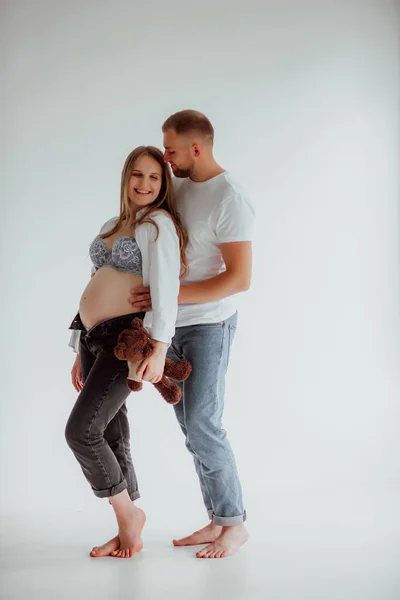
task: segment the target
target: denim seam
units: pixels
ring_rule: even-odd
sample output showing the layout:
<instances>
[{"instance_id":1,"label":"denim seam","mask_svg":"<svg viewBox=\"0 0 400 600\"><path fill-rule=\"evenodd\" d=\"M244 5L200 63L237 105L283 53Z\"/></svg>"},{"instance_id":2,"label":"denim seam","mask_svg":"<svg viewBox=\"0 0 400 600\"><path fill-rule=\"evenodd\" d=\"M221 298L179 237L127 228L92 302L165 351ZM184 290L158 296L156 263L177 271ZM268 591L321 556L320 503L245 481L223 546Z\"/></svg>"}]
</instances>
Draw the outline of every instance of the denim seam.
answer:
<instances>
[{"instance_id":1,"label":"denim seam","mask_svg":"<svg viewBox=\"0 0 400 600\"><path fill-rule=\"evenodd\" d=\"M222 363L223 355L223 349L225 336L226 328L226 324L224 321L222 324L222 334L221 339L220 352L218 368L218 373L217 390L217 394L219 393L220 377L220 367ZM216 399L216 406L217 404L217 397Z\"/></svg>"},{"instance_id":2,"label":"denim seam","mask_svg":"<svg viewBox=\"0 0 400 600\"><path fill-rule=\"evenodd\" d=\"M182 396L182 401L183 405L182 408L183 424L185 428L185 432L186 444L189 451L192 455L194 460L197 460L199 464L199 468L201 473L204 485L207 493L211 502L211 495L207 485L206 478L203 473L202 466L200 459L195 451L192 446L189 438L189 434L188 430L186 426L185 407L184 400L184 393ZM175 355L179 359L185 359L183 353L179 352L174 343L172 341L171 348ZM184 388L184 381L182 387L182 393Z\"/></svg>"},{"instance_id":3,"label":"denim seam","mask_svg":"<svg viewBox=\"0 0 400 600\"><path fill-rule=\"evenodd\" d=\"M227 367L228 367L231 351L231 346L233 342L233 339L232 332L235 328L231 325L228 326L229 332L228 344L227 361Z\"/></svg>"},{"instance_id":4,"label":"denim seam","mask_svg":"<svg viewBox=\"0 0 400 600\"><path fill-rule=\"evenodd\" d=\"M109 483L109 487L114 487L111 482L109 475L95 449L90 439L90 433L95 419L98 413L106 395L115 381L119 374L119 372L117 372L112 379L109 384L104 390L99 402L98 403L91 422L88 429L87 434L88 443L97 461L104 473Z\"/></svg>"},{"instance_id":5,"label":"denim seam","mask_svg":"<svg viewBox=\"0 0 400 600\"><path fill-rule=\"evenodd\" d=\"M126 465L128 464L124 438L121 424L119 412L117 414L119 430L120 432L120 436L122 441L122 445L124 454L125 463ZM133 482L129 480L129 477L127 481L128 487L128 489L132 490L132 488Z\"/></svg>"},{"instance_id":6,"label":"denim seam","mask_svg":"<svg viewBox=\"0 0 400 600\"><path fill-rule=\"evenodd\" d=\"M220 371L223 360L223 354L224 342L226 338L226 323L225 320L222 324L222 333L221 340L220 353L218 369L217 391L217 394L215 402L214 411L218 408L218 401L219 395L220 381L221 375ZM226 373L226 368L225 370L225 375Z\"/></svg>"}]
</instances>

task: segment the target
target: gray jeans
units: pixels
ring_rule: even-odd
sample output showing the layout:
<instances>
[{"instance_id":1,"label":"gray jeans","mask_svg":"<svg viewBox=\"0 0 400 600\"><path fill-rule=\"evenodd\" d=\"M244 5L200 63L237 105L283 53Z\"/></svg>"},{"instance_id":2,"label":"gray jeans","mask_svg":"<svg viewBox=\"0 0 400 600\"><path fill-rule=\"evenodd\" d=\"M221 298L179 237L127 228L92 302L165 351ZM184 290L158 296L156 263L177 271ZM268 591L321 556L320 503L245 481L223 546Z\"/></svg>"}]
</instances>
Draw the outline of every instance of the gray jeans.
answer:
<instances>
[{"instance_id":1,"label":"gray jeans","mask_svg":"<svg viewBox=\"0 0 400 600\"><path fill-rule=\"evenodd\" d=\"M172 360L184 358L190 362L193 368L191 376L181 384L183 392L181 402L174 407L179 424L186 438L186 447L192 455L199 480L205 506L211 519L216 525L228 526L240 524L246 520L246 514L243 508L241 487L233 453L225 431L222 427L222 417L224 405L225 377L228 365L230 351L237 325L237 313L220 323L195 325L178 327L167 355Z\"/></svg>"},{"instance_id":2,"label":"gray jeans","mask_svg":"<svg viewBox=\"0 0 400 600\"><path fill-rule=\"evenodd\" d=\"M134 313L101 322L88 331L83 327L78 314L74 320L72 326L81 330L80 345L80 355L84 384L70 415L65 430L66 439L95 495L102 498L115 495L126 489L133 501L140 497L136 475L132 461L130 449L130 435L126 401L130 391L126 383L128 369L126 361L120 361L114 355L114 351L120 331L130 326L134 317L144 318L144 313Z\"/></svg>"}]
</instances>

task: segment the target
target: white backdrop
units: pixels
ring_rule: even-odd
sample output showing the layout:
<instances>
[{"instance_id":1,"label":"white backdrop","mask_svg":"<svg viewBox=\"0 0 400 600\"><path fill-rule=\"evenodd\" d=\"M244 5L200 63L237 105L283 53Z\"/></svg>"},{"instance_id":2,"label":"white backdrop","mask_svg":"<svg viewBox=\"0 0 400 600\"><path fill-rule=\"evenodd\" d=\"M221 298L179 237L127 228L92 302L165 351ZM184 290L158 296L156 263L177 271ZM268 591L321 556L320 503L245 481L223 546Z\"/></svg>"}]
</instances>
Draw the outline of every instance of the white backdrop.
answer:
<instances>
[{"instance_id":1,"label":"white backdrop","mask_svg":"<svg viewBox=\"0 0 400 600\"><path fill-rule=\"evenodd\" d=\"M250 528L273 519L273 507L287 503L289 516L300 501L317 505L327 496L341 512L360 499L379 510L394 506L399 493L399 146L398 10L393 0L282 1L189 3L178 0L141 5L127 0L68 2L10 0L2 3L2 108L5 129L2 135L1 252L2 307L1 480L1 514L108 510L92 493L64 439L64 425L77 395L69 381L73 355L68 345L68 328L89 275L88 245L103 222L118 212L120 171L127 154L138 144L162 145L161 124L172 112L190 107L204 112L216 127L216 159L239 178L248 190L258 214L252 289L240 297L240 325L232 356L227 385L225 423L239 465ZM142 394L129 396L132 447L149 524L161 529L168 519L176 529L206 522L196 476L172 411L149 385Z\"/></svg>"}]
</instances>

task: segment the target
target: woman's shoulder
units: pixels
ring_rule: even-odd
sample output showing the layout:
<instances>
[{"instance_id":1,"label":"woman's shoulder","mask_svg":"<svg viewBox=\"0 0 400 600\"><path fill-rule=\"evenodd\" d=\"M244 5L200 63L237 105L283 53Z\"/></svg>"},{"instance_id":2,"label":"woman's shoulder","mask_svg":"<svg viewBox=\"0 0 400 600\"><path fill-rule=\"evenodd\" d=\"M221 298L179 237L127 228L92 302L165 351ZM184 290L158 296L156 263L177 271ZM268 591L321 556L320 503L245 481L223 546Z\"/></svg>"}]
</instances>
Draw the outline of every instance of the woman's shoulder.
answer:
<instances>
[{"instance_id":1,"label":"woman's shoulder","mask_svg":"<svg viewBox=\"0 0 400 600\"><path fill-rule=\"evenodd\" d=\"M172 217L169 212L164 209L160 208L158 208L151 212L148 216L148 218L158 223L159 222L165 222L169 221L172 222Z\"/></svg>"},{"instance_id":2,"label":"woman's shoulder","mask_svg":"<svg viewBox=\"0 0 400 600\"><path fill-rule=\"evenodd\" d=\"M150 241L154 241L160 238L170 239L172 236L177 238L176 228L170 213L163 209L157 209L149 214L146 220L136 226L136 234L143 239L149 239Z\"/></svg>"},{"instance_id":3,"label":"woman's shoulder","mask_svg":"<svg viewBox=\"0 0 400 600\"><path fill-rule=\"evenodd\" d=\"M114 216L116 217L113 217L104 223L101 228L100 231L101 234L106 232L110 230L114 227L117 222L119 217L118 216Z\"/></svg>"},{"instance_id":4,"label":"woman's shoulder","mask_svg":"<svg viewBox=\"0 0 400 600\"><path fill-rule=\"evenodd\" d=\"M165 228L169 229L173 228L175 231L175 226L172 217L169 212L163 209L156 209L149 214L143 222L138 224L137 228L147 229L149 231L156 230L158 226L158 228Z\"/></svg>"}]
</instances>

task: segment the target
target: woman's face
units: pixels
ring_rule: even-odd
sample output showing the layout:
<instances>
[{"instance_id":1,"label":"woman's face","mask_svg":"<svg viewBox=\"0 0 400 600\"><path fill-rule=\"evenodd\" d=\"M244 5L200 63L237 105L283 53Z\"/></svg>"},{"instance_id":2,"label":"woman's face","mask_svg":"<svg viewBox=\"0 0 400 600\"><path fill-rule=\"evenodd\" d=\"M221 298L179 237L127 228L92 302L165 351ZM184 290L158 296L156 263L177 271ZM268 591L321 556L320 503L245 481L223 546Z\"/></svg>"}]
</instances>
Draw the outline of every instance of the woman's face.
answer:
<instances>
[{"instance_id":1,"label":"woman's face","mask_svg":"<svg viewBox=\"0 0 400 600\"><path fill-rule=\"evenodd\" d=\"M162 183L162 168L158 162L153 158L147 155L143 155L136 160L133 166L132 173L128 183L128 196L131 201L138 209L143 208L153 203L159 195Z\"/></svg>"}]
</instances>

